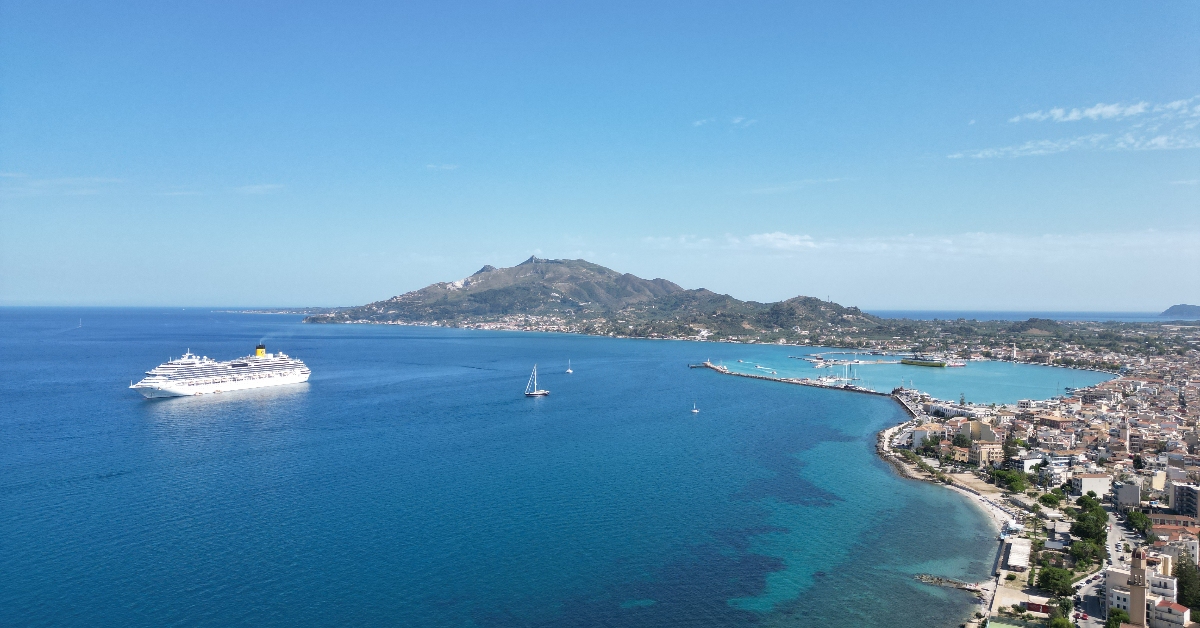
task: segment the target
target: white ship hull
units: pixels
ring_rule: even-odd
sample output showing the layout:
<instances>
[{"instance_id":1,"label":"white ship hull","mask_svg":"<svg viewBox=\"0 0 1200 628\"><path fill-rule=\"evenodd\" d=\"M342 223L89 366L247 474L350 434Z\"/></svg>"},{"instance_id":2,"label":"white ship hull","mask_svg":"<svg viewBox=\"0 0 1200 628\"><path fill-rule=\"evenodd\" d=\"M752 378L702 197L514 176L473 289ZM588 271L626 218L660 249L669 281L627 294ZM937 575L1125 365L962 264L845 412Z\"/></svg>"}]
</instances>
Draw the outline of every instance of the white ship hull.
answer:
<instances>
[{"instance_id":1,"label":"white ship hull","mask_svg":"<svg viewBox=\"0 0 1200 628\"><path fill-rule=\"evenodd\" d=\"M130 387L148 398L178 397L220 393L302 383L308 380L311 372L301 360L290 357L282 353L267 353L263 344L256 346L255 354L234 360L222 362L188 352L178 359L173 359L147 372L145 378Z\"/></svg>"},{"instance_id":2,"label":"white ship hull","mask_svg":"<svg viewBox=\"0 0 1200 628\"><path fill-rule=\"evenodd\" d=\"M134 386L145 398L159 398L189 396L220 393L275 386L303 383L309 380L309 373L270 376L212 383L173 383L162 385L139 385Z\"/></svg>"}]
</instances>

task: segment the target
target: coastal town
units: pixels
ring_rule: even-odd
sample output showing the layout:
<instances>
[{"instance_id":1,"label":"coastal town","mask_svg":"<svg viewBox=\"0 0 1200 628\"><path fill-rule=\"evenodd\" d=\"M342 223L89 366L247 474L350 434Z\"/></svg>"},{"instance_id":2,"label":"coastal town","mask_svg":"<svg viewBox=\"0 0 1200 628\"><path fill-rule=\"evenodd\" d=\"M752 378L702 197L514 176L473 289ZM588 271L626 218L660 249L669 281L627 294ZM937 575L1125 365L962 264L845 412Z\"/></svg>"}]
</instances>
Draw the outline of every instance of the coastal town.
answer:
<instances>
[{"instance_id":1,"label":"coastal town","mask_svg":"<svg viewBox=\"0 0 1200 628\"><path fill-rule=\"evenodd\" d=\"M939 483L970 497L995 519L999 535L994 580L973 586L981 603L969 626L1019 626L1062 625L1176 628L1193 625L1193 613L1200 609L1200 575L1195 564L1200 551L1200 360L1192 353L1141 358L1114 354L1101 357L1121 363L1119 376L1095 386L1072 390L1050 400L1023 400L1013 405L984 405L935 399L921 391L899 388L890 393L912 418L879 434L878 453L906 477ZM1094 359L1098 356L1065 352L1053 358Z\"/></svg>"}]
</instances>

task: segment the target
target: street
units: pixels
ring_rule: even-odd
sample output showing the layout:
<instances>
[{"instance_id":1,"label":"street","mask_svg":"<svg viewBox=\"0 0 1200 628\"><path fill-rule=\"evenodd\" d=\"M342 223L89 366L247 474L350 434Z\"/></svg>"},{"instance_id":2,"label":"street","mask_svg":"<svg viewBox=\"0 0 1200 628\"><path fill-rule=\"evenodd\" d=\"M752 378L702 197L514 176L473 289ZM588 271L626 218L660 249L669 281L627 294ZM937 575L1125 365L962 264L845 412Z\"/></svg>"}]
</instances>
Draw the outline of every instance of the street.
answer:
<instances>
[{"instance_id":1,"label":"street","mask_svg":"<svg viewBox=\"0 0 1200 628\"><path fill-rule=\"evenodd\" d=\"M1100 628L1104 625L1105 579L1102 571L1080 582L1081 588L1078 593L1080 600L1075 611L1088 614L1089 620L1075 620L1077 625L1083 628ZM1114 566L1121 569L1127 569L1130 553L1123 551L1126 543L1132 549L1138 542L1138 533L1127 530L1122 521L1118 521L1110 509L1109 514L1109 528L1106 545L1107 566Z\"/></svg>"}]
</instances>

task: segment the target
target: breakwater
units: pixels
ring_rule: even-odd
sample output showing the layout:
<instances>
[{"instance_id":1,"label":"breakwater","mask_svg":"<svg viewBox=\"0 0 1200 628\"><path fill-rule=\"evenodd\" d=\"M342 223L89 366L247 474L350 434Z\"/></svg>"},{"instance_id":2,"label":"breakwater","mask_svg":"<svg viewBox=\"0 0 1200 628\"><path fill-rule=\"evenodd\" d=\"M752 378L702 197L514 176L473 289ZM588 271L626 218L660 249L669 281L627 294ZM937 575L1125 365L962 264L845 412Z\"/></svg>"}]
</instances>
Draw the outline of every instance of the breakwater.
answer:
<instances>
[{"instance_id":1,"label":"breakwater","mask_svg":"<svg viewBox=\"0 0 1200 628\"><path fill-rule=\"evenodd\" d=\"M830 389L880 396L891 396L887 393L883 393L869 389L847 384L836 385L823 383L809 378L798 378L776 377L732 371L727 367L706 361L700 364L690 364L690 368L708 368L722 374L761 380Z\"/></svg>"}]
</instances>

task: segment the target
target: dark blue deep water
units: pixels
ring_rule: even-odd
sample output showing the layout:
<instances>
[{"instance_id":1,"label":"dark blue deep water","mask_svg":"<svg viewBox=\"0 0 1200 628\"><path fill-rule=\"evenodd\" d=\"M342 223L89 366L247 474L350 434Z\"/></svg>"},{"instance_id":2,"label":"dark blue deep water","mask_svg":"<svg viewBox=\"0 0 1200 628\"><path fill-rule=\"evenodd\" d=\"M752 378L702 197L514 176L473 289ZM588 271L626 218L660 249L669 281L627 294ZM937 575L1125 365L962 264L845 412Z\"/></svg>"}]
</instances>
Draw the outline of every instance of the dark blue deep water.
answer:
<instances>
[{"instance_id":1,"label":"dark blue deep water","mask_svg":"<svg viewBox=\"0 0 1200 628\"><path fill-rule=\"evenodd\" d=\"M973 609L966 594L916 583L911 575L925 571L974 581L988 575L996 548L992 526L968 501L945 489L897 478L873 453L874 432L904 418L888 398L754 381L686 367L708 357L734 360L754 347L705 344L383 326L304 326L297 317L217 313L200 310L9 309L0 312L0 626L332 626L956 626ZM125 387L144 371L187 349L223 360L246 355L258 341L305 360L315 373L306 385L193 398L145 400ZM535 361L551 397L527 400L521 393Z\"/></svg>"}]
</instances>

